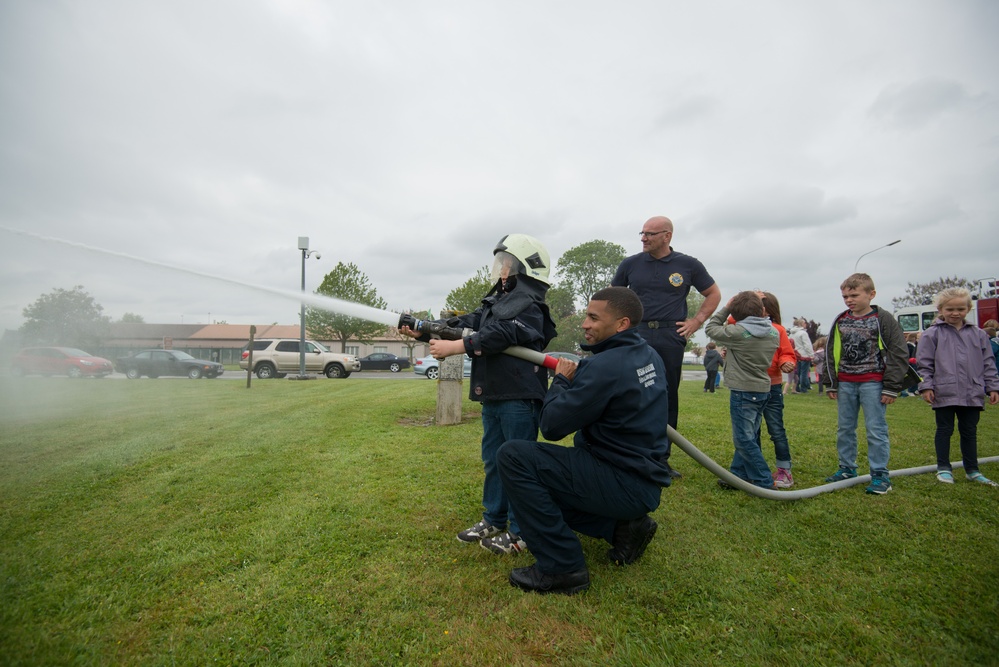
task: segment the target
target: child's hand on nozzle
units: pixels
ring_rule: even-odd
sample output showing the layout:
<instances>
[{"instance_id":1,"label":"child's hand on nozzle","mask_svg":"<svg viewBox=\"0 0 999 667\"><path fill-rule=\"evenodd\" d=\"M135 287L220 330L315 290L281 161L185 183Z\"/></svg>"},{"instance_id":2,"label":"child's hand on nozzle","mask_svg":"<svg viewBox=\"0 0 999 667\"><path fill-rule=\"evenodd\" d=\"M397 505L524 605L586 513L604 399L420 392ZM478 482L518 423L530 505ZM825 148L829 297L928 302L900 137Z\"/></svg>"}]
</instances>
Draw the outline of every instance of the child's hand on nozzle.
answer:
<instances>
[{"instance_id":1,"label":"child's hand on nozzle","mask_svg":"<svg viewBox=\"0 0 999 667\"><path fill-rule=\"evenodd\" d=\"M416 338L420 337L420 333L412 330L408 325L404 325L398 329L399 333L409 337Z\"/></svg>"},{"instance_id":2,"label":"child's hand on nozzle","mask_svg":"<svg viewBox=\"0 0 999 667\"><path fill-rule=\"evenodd\" d=\"M430 348L430 354L435 358L439 360L446 357L465 353L464 340L458 340L432 339L429 344Z\"/></svg>"}]
</instances>

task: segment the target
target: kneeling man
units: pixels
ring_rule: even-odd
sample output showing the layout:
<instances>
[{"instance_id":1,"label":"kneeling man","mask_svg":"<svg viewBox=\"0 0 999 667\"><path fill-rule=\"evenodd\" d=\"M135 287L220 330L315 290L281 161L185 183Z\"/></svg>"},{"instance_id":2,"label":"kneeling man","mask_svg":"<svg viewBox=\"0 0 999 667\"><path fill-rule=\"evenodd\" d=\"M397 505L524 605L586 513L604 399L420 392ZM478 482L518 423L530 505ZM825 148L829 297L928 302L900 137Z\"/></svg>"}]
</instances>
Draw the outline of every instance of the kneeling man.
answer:
<instances>
[{"instance_id":1,"label":"kneeling man","mask_svg":"<svg viewBox=\"0 0 999 667\"><path fill-rule=\"evenodd\" d=\"M642 321L643 307L635 293L625 287L610 287L592 295L582 326L586 343L581 348L594 354L576 364L561 358L541 411L540 428L545 439L560 440L575 431L574 447L524 440L509 440L499 450L497 460L500 477L521 527L521 533L537 561L532 567L513 569L509 583L527 592L574 594L589 588L589 576L580 542L574 531L610 542L609 559L618 565L631 564L643 554L658 526L648 515L660 504L661 488L671 484L666 464L668 397L664 367L660 357L633 328Z\"/></svg>"}]
</instances>

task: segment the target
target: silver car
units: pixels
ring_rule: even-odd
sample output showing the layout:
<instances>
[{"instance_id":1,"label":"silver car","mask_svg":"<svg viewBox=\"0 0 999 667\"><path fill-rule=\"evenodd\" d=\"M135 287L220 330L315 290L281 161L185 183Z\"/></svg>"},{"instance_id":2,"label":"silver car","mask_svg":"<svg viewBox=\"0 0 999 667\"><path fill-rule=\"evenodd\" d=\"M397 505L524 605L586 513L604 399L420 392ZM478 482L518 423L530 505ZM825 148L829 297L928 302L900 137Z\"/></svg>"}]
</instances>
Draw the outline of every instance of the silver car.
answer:
<instances>
[{"instance_id":1,"label":"silver car","mask_svg":"<svg viewBox=\"0 0 999 667\"><path fill-rule=\"evenodd\" d=\"M425 375L428 379L435 380L439 377L439 361L431 355L418 359L414 362L413 369L416 374ZM472 359L464 354L464 360L463 373L464 377L470 377Z\"/></svg>"}]
</instances>

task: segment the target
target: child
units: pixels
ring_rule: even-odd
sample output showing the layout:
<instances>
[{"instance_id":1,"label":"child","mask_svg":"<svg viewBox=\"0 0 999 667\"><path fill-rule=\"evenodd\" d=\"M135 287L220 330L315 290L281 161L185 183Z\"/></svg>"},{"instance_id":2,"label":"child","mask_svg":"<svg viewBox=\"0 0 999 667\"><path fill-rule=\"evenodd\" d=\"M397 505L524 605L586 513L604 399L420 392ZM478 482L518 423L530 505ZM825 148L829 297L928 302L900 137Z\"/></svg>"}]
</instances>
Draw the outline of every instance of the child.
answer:
<instances>
[{"instance_id":1,"label":"child","mask_svg":"<svg viewBox=\"0 0 999 667\"><path fill-rule=\"evenodd\" d=\"M481 452L485 473L482 504L485 508L481 521L457 534L457 539L466 543L475 543L496 554L517 554L527 548L512 513L497 470L496 455L501 445L512 439L537 440L541 405L548 389L548 370L530 362L501 353L516 344L538 351L543 350L556 333L545 298L549 285L549 253L537 239L521 233L503 236L493 251L492 288L475 311L447 322L449 326L471 329L472 333L459 340L430 340L430 353L437 358L466 353L472 359L469 398L482 404L481 415L483 429ZM422 340L429 340L428 336L403 326L399 332Z\"/></svg>"},{"instance_id":2,"label":"child","mask_svg":"<svg viewBox=\"0 0 999 667\"><path fill-rule=\"evenodd\" d=\"M824 393L825 352L825 348L827 340L826 336L819 336L813 345L814 353L813 362L814 360L817 377L817 384L818 392L820 396Z\"/></svg>"},{"instance_id":3,"label":"child","mask_svg":"<svg viewBox=\"0 0 999 667\"><path fill-rule=\"evenodd\" d=\"M937 480L946 483L954 483L950 458L950 443L956 416L960 437L960 447L966 475L969 480L992 486L999 486L979 472L977 453L977 428L986 393L991 405L999 404L999 380L989 340L985 332L964 321L972 306L970 292L963 288L952 287L943 290L933 299L939 316L921 338L917 353L918 372L923 381L919 384L920 395L934 410L936 425L934 441L937 460Z\"/></svg>"},{"instance_id":4,"label":"child","mask_svg":"<svg viewBox=\"0 0 999 667\"><path fill-rule=\"evenodd\" d=\"M738 477L762 488L775 489L773 477L756 439L763 419L763 412L770 396L771 385L768 370L779 342L779 334L764 315L763 302L755 292L745 291L737 294L708 320L705 332L712 340L726 347L724 366L726 385L730 390L730 411L735 449L730 471ZM724 324L730 313L735 320L736 324ZM724 488L733 488L722 480L718 484Z\"/></svg>"},{"instance_id":5,"label":"child","mask_svg":"<svg viewBox=\"0 0 999 667\"><path fill-rule=\"evenodd\" d=\"M795 349L782 325L779 303L774 294L767 292L758 292L764 306L764 315L769 317L772 325L779 333L779 346L773 357L768 373L770 380L770 396L763 411L763 415L770 438L774 444L776 468L774 482L777 488L789 488L793 486L793 477L791 473L791 458L789 445L783 421L784 402L782 388L782 372L793 372L796 365ZM762 450L761 429L757 429L756 443Z\"/></svg>"},{"instance_id":6,"label":"child","mask_svg":"<svg viewBox=\"0 0 999 667\"><path fill-rule=\"evenodd\" d=\"M710 342L706 346L707 350L704 357L704 366L707 376L704 386L704 392L714 393L718 384L718 368L722 361L722 356L717 350L717 346L714 342Z\"/></svg>"},{"instance_id":7,"label":"child","mask_svg":"<svg viewBox=\"0 0 999 667\"><path fill-rule=\"evenodd\" d=\"M876 294L874 283L867 273L854 273L841 284L841 293L848 310L838 316L831 327L826 346L826 369L827 395L838 402L838 420L837 443L839 470L824 481L835 482L856 477L857 439L856 431L859 412L863 409L867 436L871 483L866 489L867 494L882 495L892 490L888 468L890 449L886 416L887 405L893 403L901 390L908 367L907 351L902 330L892 315L871 303Z\"/></svg>"}]
</instances>

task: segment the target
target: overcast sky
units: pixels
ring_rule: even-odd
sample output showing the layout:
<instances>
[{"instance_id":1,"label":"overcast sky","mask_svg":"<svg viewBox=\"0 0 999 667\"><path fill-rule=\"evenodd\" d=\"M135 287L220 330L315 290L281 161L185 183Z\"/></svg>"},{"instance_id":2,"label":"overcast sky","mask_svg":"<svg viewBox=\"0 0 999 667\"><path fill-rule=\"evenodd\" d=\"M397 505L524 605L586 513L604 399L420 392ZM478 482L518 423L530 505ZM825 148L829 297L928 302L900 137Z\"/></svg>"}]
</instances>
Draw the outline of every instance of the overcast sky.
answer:
<instances>
[{"instance_id":1,"label":"overcast sky","mask_svg":"<svg viewBox=\"0 0 999 667\"><path fill-rule=\"evenodd\" d=\"M862 254L901 238L859 261L859 268L873 275L884 307L908 285L954 274L974 280L999 274L999 3L990 0L780 1L372 1L358 2L58 0L0 1L0 329L20 327L23 308L54 289L82 285L114 320L130 311L154 323L298 323L295 302L123 259L122 254L265 287L298 290L301 278L300 235L323 256L308 261L306 286L311 292L339 261L356 263L393 310L442 308L446 295L487 262L502 235L519 232L537 236L556 259L570 247L599 238L640 253L638 233L647 217L666 214L675 222L674 248L703 260L727 299L741 289L762 288L778 295L786 319L799 314L827 325L842 308L838 287ZM111 250L111 257L10 232L18 230Z\"/></svg>"}]
</instances>

